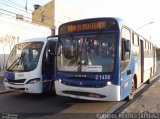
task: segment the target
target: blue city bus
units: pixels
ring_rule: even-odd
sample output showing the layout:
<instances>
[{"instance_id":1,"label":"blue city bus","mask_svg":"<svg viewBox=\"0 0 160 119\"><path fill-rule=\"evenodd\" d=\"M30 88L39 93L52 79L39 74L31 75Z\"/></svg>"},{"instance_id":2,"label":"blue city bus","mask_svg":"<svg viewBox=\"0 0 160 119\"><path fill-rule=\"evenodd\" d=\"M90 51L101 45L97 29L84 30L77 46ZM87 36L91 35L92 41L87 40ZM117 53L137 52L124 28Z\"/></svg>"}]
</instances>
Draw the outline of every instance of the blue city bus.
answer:
<instances>
[{"instance_id":1,"label":"blue city bus","mask_svg":"<svg viewBox=\"0 0 160 119\"><path fill-rule=\"evenodd\" d=\"M156 49L155 45L129 27L122 19L116 18L93 18L89 19L79 20L62 24L59 28L59 35L56 62L56 73L55 88L58 95L71 97L75 98L91 100L108 101L118 101L126 99L133 99L135 89L139 88L142 84L146 82L150 83L150 79L156 71Z\"/></svg>"}]
</instances>

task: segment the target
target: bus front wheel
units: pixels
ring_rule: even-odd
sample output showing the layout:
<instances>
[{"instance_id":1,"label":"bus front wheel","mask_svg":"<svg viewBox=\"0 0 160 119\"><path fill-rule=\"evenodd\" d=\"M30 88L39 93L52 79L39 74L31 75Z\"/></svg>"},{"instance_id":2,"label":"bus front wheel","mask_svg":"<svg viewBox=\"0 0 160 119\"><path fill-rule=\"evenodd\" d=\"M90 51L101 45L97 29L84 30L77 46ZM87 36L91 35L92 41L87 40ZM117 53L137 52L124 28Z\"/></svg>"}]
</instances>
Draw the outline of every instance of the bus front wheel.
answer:
<instances>
[{"instance_id":1,"label":"bus front wheel","mask_svg":"<svg viewBox=\"0 0 160 119\"><path fill-rule=\"evenodd\" d=\"M52 82L49 92L50 95L56 95L54 82Z\"/></svg>"}]
</instances>

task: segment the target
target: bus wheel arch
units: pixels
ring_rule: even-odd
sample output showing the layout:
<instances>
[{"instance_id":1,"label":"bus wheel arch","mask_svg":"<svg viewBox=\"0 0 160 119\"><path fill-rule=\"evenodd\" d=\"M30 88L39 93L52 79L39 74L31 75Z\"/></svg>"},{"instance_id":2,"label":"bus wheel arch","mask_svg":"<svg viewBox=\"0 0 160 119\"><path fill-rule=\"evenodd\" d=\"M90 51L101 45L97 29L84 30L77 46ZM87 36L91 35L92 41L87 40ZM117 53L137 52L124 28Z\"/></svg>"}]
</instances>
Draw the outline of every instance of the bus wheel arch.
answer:
<instances>
[{"instance_id":1,"label":"bus wheel arch","mask_svg":"<svg viewBox=\"0 0 160 119\"><path fill-rule=\"evenodd\" d=\"M137 75L135 73L132 79L132 85L130 94L127 96L126 100L128 101L132 100L134 96L134 92L137 87Z\"/></svg>"},{"instance_id":2,"label":"bus wheel arch","mask_svg":"<svg viewBox=\"0 0 160 119\"><path fill-rule=\"evenodd\" d=\"M152 72L152 68L150 68L150 75L149 79L144 83L149 84L151 83Z\"/></svg>"},{"instance_id":3,"label":"bus wheel arch","mask_svg":"<svg viewBox=\"0 0 160 119\"><path fill-rule=\"evenodd\" d=\"M134 90L138 87L137 84L137 75L135 73L132 79L132 88L134 88Z\"/></svg>"}]
</instances>

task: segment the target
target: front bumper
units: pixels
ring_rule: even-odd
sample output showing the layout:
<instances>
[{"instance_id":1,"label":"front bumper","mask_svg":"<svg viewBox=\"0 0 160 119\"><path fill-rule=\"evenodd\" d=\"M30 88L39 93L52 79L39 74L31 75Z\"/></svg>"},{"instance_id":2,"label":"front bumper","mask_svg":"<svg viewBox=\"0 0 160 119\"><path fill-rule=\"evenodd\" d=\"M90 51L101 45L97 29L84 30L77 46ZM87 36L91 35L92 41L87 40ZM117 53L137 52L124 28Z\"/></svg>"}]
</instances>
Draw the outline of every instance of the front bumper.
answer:
<instances>
[{"instance_id":1,"label":"front bumper","mask_svg":"<svg viewBox=\"0 0 160 119\"><path fill-rule=\"evenodd\" d=\"M65 85L60 82L61 81L56 80L55 82L55 86L56 92L58 95L72 97L72 98L76 98L90 100L107 101L120 101L120 86L114 85L113 84L111 85L100 88L89 88L70 86ZM69 92L73 92L75 93L70 93L69 95ZM88 95L88 96L86 95L87 93ZM85 95L80 95L83 94Z\"/></svg>"},{"instance_id":2,"label":"front bumper","mask_svg":"<svg viewBox=\"0 0 160 119\"><path fill-rule=\"evenodd\" d=\"M7 82L4 82L4 85L6 89L18 90L25 93L34 93L32 94L36 93L34 94L42 93L42 86L41 82L38 82L34 84L11 84Z\"/></svg>"}]
</instances>

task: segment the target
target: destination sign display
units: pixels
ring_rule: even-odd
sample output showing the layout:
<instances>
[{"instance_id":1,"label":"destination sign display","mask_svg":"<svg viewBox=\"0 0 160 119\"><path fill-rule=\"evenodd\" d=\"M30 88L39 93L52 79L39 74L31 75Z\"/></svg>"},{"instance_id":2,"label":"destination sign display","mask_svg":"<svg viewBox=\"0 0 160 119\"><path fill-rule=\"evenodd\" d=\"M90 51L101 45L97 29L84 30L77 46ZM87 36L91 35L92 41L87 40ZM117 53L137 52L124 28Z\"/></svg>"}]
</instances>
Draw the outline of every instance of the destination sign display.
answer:
<instances>
[{"instance_id":1,"label":"destination sign display","mask_svg":"<svg viewBox=\"0 0 160 119\"><path fill-rule=\"evenodd\" d=\"M42 44L44 43L31 43L27 42L29 43L22 43L17 45L16 48L19 49L37 49L42 48Z\"/></svg>"},{"instance_id":2,"label":"destination sign display","mask_svg":"<svg viewBox=\"0 0 160 119\"><path fill-rule=\"evenodd\" d=\"M101 29L105 29L107 26L106 22L102 21L103 22L98 22L88 23L82 24L68 25L67 28L68 32L82 31L87 30Z\"/></svg>"},{"instance_id":3,"label":"destination sign display","mask_svg":"<svg viewBox=\"0 0 160 119\"><path fill-rule=\"evenodd\" d=\"M85 20L87 21L74 22L62 25L63 26L60 26L59 30L59 34L75 33L78 32L95 31L98 30L115 30L115 27L117 30L117 26L118 26L115 21L116 20L111 19L113 20L108 20L108 19L106 20L99 20L89 21Z\"/></svg>"}]
</instances>

